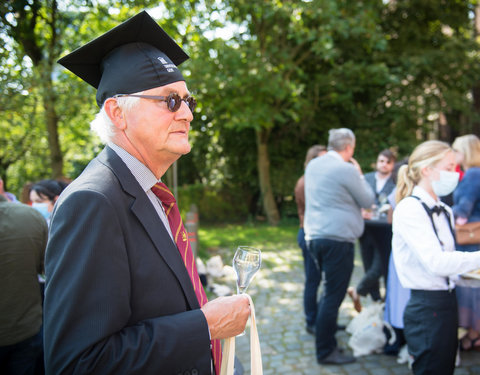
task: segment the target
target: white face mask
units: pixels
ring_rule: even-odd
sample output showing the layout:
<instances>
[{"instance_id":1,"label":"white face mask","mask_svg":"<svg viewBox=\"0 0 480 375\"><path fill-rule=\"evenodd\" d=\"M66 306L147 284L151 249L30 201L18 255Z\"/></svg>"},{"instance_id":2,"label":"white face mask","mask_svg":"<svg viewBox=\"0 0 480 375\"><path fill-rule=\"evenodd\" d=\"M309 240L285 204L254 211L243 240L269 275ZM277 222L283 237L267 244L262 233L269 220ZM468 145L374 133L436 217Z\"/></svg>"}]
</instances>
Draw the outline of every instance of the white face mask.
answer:
<instances>
[{"instance_id":1,"label":"white face mask","mask_svg":"<svg viewBox=\"0 0 480 375\"><path fill-rule=\"evenodd\" d=\"M48 210L48 203L34 203L36 202L32 203L32 208L36 209L37 211L41 213L43 217L47 220L50 218L51 214Z\"/></svg>"},{"instance_id":2,"label":"white face mask","mask_svg":"<svg viewBox=\"0 0 480 375\"><path fill-rule=\"evenodd\" d=\"M442 170L439 171L440 176L439 180L432 180L431 183L433 191L438 197L442 197L447 195L454 191L458 183L459 177L459 172L453 172Z\"/></svg>"}]
</instances>

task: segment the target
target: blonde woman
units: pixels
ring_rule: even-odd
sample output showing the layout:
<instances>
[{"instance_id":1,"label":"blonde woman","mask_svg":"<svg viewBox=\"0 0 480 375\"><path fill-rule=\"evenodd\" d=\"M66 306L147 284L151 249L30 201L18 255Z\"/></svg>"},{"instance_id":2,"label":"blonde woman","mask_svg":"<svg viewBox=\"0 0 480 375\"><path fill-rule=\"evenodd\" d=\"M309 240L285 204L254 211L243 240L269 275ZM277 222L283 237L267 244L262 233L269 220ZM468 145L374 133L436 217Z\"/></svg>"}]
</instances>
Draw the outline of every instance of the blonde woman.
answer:
<instances>
[{"instance_id":1,"label":"blonde woman","mask_svg":"<svg viewBox=\"0 0 480 375\"><path fill-rule=\"evenodd\" d=\"M454 152L446 143L438 141L427 141L416 147L409 159L408 165L402 166L399 171L396 196L397 206L393 214L392 228L393 232L392 246L393 256L399 279L403 287L411 289L411 296L404 313L404 332L410 354L413 358L413 371L415 375L422 374L449 375L453 374L457 347L457 334L458 318L455 285L458 275L480 267L480 252L455 252L453 215L451 209L440 201L439 197L450 194L455 188L458 182L458 173L454 171L456 165Z\"/></svg>"},{"instance_id":2,"label":"blonde woman","mask_svg":"<svg viewBox=\"0 0 480 375\"><path fill-rule=\"evenodd\" d=\"M457 156L457 159L465 172L464 176L453 195L454 203L453 210L455 217L456 224L462 225L468 222L480 222L480 140L476 135L470 134L456 138L452 146ZM480 351L480 281L476 280L462 280L457 290L457 298L459 309L459 325L467 329L467 334L461 339L461 349L466 350L474 349ZM475 251L480 249L480 243L468 245L457 245L457 250L462 251Z\"/></svg>"}]
</instances>

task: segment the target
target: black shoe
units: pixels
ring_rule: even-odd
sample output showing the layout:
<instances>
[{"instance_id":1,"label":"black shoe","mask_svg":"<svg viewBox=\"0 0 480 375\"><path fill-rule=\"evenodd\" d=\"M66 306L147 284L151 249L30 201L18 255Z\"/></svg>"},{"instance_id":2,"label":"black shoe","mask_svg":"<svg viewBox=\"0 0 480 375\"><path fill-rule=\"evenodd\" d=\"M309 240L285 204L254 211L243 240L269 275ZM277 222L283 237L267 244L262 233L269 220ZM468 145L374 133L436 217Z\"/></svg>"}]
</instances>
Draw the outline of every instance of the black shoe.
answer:
<instances>
[{"instance_id":1,"label":"black shoe","mask_svg":"<svg viewBox=\"0 0 480 375\"><path fill-rule=\"evenodd\" d=\"M351 356L347 354L343 354L339 348L335 348L330 354L323 358L318 360L319 365L320 364L329 364L340 365L345 364L352 363L356 361L355 357Z\"/></svg>"},{"instance_id":2,"label":"black shoe","mask_svg":"<svg viewBox=\"0 0 480 375\"><path fill-rule=\"evenodd\" d=\"M307 323L306 328L307 333L308 333L315 336L315 326L311 325L308 325Z\"/></svg>"}]
</instances>

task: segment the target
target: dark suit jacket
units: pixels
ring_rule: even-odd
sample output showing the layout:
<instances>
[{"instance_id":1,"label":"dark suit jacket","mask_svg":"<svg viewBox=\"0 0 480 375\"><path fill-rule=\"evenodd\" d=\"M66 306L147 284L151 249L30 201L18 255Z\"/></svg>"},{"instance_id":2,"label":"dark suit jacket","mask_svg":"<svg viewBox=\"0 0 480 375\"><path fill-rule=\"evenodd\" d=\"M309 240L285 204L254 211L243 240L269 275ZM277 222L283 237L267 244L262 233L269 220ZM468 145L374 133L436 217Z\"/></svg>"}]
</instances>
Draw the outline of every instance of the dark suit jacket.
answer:
<instances>
[{"instance_id":1,"label":"dark suit jacket","mask_svg":"<svg viewBox=\"0 0 480 375\"><path fill-rule=\"evenodd\" d=\"M145 193L121 159L111 148L107 147L87 167L83 173L66 189L57 202L51 225L50 237L46 254L46 284L44 334L46 374L72 373L77 374L211 374L210 342L207 322L199 307L189 276L178 251Z\"/></svg>"},{"instance_id":2,"label":"dark suit jacket","mask_svg":"<svg viewBox=\"0 0 480 375\"><path fill-rule=\"evenodd\" d=\"M372 189L375 193L375 204L378 205L379 203L378 199L380 194L384 193L387 196L392 192L396 185L395 184L391 176L389 177L381 191L378 194L376 191L376 172L370 172L366 174L365 175L365 179L371 187Z\"/></svg>"}]
</instances>

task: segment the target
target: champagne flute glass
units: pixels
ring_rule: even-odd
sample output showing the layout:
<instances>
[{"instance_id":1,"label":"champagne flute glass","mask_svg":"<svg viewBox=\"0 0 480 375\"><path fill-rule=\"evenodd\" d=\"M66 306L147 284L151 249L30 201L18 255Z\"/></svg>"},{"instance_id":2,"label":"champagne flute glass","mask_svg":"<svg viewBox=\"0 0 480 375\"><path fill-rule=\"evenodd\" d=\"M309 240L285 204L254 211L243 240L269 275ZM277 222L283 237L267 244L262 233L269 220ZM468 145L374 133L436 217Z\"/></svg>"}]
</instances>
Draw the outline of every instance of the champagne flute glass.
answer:
<instances>
[{"instance_id":1,"label":"champagne flute glass","mask_svg":"<svg viewBox=\"0 0 480 375\"><path fill-rule=\"evenodd\" d=\"M237 276L237 294L241 294L245 293L251 281L256 273L260 269L261 263L261 251L255 248L247 246L239 246L234 256L233 261L233 267ZM244 336L246 331L244 331L237 336Z\"/></svg>"},{"instance_id":2,"label":"champagne flute glass","mask_svg":"<svg viewBox=\"0 0 480 375\"><path fill-rule=\"evenodd\" d=\"M388 198L387 194L383 193L380 193L378 197L379 207L380 205L380 207L388 202Z\"/></svg>"},{"instance_id":3,"label":"champagne flute glass","mask_svg":"<svg viewBox=\"0 0 480 375\"><path fill-rule=\"evenodd\" d=\"M237 294L245 293L253 277L260 268L261 264L261 251L255 248L247 246L239 246L234 256L233 261L233 267L236 273L237 277Z\"/></svg>"},{"instance_id":4,"label":"champagne flute glass","mask_svg":"<svg viewBox=\"0 0 480 375\"><path fill-rule=\"evenodd\" d=\"M386 216L385 206L388 202L388 198L387 194L383 193L380 193L378 197L379 205L378 209L379 211L379 215L377 216L385 218Z\"/></svg>"}]
</instances>

